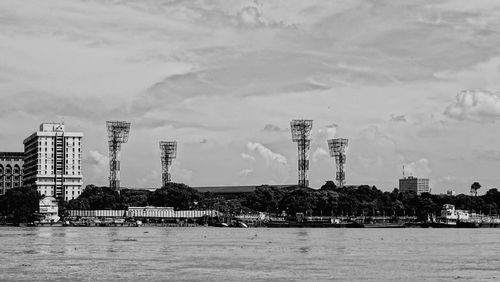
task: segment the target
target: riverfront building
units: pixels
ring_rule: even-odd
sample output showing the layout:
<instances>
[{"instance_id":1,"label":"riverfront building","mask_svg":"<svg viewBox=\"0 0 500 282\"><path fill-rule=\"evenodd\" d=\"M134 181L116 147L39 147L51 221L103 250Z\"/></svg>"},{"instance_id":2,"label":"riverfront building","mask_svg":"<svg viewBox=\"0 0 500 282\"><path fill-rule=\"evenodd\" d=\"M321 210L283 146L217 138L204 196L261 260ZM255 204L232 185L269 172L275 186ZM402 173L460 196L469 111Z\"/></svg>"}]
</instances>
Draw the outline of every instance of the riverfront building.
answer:
<instances>
[{"instance_id":1,"label":"riverfront building","mask_svg":"<svg viewBox=\"0 0 500 282\"><path fill-rule=\"evenodd\" d=\"M415 194L419 195L423 193L430 193L429 184L429 179L425 178L418 178L410 176L411 177L406 177L399 180L399 188L400 192L407 192L411 191L417 193Z\"/></svg>"},{"instance_id":2,"label":"riverfront building","mask_svg":"<svg viewBox=\"0 0 500 282\"><path fill-rule=\"evenodd\" d=\"M42 123L39 130L28 137L23 141L25 149L24 153L25 157L24 162L24 185L37 188L38 192L42 195L69 200L77 198L81 194L83 185L81 168L82 166L81 162L82 144L83 133L75 132L65 132L64 124L60 123Z\"/></svg>"},{"instance_id":3,"label":"riverfront building","mask_svg":"<svg viewBox=\"0 0 500 282\"><path fill-rule=\"evenodd\" d=\"M23 177L22 166L23 168L23 160L24 152L0 152L0 195L4 195L9 189L23 186L22 185Z\"/></svg>"}]
</instances>

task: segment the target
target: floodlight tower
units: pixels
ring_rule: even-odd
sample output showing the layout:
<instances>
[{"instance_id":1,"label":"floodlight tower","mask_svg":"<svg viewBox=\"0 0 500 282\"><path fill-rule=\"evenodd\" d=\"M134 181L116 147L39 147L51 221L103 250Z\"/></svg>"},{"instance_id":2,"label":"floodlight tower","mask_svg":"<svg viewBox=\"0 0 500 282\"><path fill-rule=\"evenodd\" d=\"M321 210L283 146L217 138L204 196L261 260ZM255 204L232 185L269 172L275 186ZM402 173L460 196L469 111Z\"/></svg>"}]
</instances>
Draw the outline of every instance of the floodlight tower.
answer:
<instances>
[{"instance_id":1,"label":"floodlight tower","mask_svg":"<svg viewBox=\"0 0 500 282\"><path fill-rule=\"evenodd\" d=\"M177 149L177 142L175 141L160 141L161 158L162 170L162 187L164 187L169 183L171 182L171 177L170 168L172 164L173 159L177 158L176 157Z\"/></svg>"},{"instance_id":2,"label":"floodlight tower","mask_svg":"<svg viewBox=\"0 0 500 282\"><path fill-rule=\"evenodd\" d=\"M130 129L130 123L123 121L108 121L106 122L108 133L109 154L110 158L110 171L109 184L110 188L120 191L120 163L119 159L121 147L121 143L127 143Z\"/></svg>"},{"instance_id":3,"label":"floodlight tower","mask_svg":"<svg viewBox=\"0 0 500 282\"><path fill-rule=\"evenodd\" d=\"M335 158L336 166L336 178L339 187L343 187L345 183L345 169L344 165L346 160L346 152L348 145L348 139L342 138L336 138L328 140L328 145L330 153L330 156Z\"/></svg>"},{"instance_id":4,"label":"floodlight tower","mask_svg":"<svg viewBox=\"0 0 500 282\"><path fill-rule=\"evenodd\" d=\"M309 154L311 140L310 136L313 120L292 120L290 124L291 127L292 141L298 143L298 185L306 187L309 186L308 174L309 166L309 162L308 158Z\"/></svg>"}]
</instances>

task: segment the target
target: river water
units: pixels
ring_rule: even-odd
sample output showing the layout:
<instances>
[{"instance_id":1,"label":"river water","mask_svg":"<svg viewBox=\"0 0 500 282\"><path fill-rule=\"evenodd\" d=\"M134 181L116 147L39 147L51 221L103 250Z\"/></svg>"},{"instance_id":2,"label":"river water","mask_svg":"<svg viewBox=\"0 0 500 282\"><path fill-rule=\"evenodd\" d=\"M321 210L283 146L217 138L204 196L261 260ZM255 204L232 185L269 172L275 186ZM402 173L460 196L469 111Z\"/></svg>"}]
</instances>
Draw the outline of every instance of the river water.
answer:
<instances>
[{"instance_id":1,"label":"river water","mask_svg":"<svg viewBox=\"0 0 500 282\"><path fill-rule=\"evenodd\" d=\"M42 227L36 228L0 227L0 281L7 281L117 281L313 281L336 280L393 281L448 281L452 280L473 281L500 281L500 229L278 229L256 228L243 229L231 228L163 228L159 227L121 228L91 228Z\"/></svg>"}]
</instances>

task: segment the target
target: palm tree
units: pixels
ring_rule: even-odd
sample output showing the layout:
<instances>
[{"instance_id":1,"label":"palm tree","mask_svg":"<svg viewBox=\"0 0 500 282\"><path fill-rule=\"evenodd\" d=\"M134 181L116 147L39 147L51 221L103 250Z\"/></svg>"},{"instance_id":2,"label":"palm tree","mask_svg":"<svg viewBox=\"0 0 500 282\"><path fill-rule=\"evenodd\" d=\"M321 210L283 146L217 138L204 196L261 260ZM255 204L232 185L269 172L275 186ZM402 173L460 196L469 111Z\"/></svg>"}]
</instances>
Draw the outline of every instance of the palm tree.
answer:
<instances>
[{"instance_id":1,"label":"palm tree","mask_svg":"<svg viewBox=\"0 0 500 282\"><path fill-rule=\"evenodd\" d=\"M471 191L470 189L471 195L476 196L477 196L477 190L481 188L481 184L480 186L479 182L474 182L471 186Z\"/></svg>"}]
</instances>

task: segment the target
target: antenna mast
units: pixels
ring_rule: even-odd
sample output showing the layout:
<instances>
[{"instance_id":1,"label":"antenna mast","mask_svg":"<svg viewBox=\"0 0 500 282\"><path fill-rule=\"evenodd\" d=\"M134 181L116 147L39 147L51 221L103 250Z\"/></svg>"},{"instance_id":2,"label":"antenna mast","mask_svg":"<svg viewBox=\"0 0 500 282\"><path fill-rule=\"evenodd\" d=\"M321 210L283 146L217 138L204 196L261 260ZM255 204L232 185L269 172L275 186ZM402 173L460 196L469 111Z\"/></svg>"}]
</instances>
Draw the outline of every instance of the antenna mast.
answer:
<instances>
[{"instance_id":1,"label":"antenna mast","mask_svg":"<svg viewBox=\"0 0 500 282\"><path fill-rule=\"evenodd\" d=\"M292 137L292 141L298 144L298 186L308 187L309 185L308 175L309 165L309 159L308 161L311 139L310 134L312 127L313 120L292 120L290 124L291 128Z\"/></svg>"}]
</instances>

